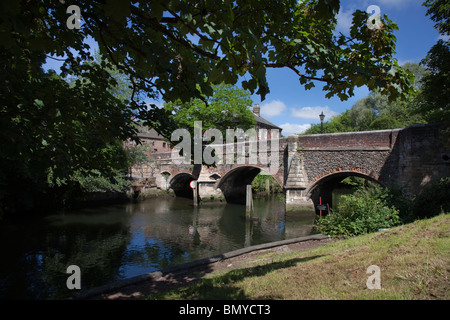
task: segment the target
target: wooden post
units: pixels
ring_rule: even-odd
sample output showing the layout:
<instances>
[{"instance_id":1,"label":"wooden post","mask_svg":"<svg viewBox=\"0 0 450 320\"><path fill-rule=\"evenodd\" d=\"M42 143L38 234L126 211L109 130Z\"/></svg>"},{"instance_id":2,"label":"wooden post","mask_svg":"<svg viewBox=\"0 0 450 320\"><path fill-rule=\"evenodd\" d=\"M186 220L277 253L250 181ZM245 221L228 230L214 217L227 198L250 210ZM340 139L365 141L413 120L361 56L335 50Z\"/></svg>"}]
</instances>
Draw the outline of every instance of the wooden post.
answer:
<instances>
[{"instance_id":1,"label":"wooden post","mask_svg":"<svg viewBox=\"0 0 450 320\"><path fill-rule=\"evenodd\" d=\"M267 193L269 194L271 193L270 188L270 182L268 178L265 180L265 188Z\"/></svg>"},{"instance_id":2,"label":"wooden post","mask_svg":"<svg viewBox=\"0 0 450 320\"><path fill-rule=\"evenodd\" d=\"M196 181L195 184L195 188L193 190L193 200L195 208L197 205L198 207L199 202L198 201L198 181Z\"/></svg>"},{"instance_id":3,"label":"wooden post","mask_svg":"<svg viewBox=\"0 0 450 320\"><path fill-rule=\"evenodd\" d=\"M246 188L246 219L250 219L251 215L251 211L253 210L253 202L252 193L252 189L251 185L247 185Z\"/></svg>"},{"instance_id":4,"label":"wooden post","mask_svg":"<svg viewBox=\"0 0 450 320\"><path fill-rule=\"evenodd\" d=\"M320 195L319 200L319 204L321 207L322 203L322 198ZM322 211L320 208L320 217L322 217Z\"/></svg>"}]
</instances>

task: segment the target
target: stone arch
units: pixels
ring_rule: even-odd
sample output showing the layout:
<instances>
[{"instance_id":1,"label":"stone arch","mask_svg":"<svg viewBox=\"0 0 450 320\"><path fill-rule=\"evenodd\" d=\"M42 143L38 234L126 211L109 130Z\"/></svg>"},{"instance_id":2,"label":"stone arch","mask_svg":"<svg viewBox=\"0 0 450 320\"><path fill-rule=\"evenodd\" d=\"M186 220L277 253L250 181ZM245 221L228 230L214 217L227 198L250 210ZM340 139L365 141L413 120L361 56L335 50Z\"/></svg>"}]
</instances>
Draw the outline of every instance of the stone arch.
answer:
<instances>
[{"instance_id":1,"label":"stone arch","mask_svg":"<svg viewBox=\"0 0 450 320\"><path fill-rule=\"evenodd\" d=\"M193 191L190 187L189 185L190 181L194 180L194 178L192 174L188 173L183 173L183 172L175 175L171 178L169 183L170 187L174 192L177 197L183 197L193 199Z\"/></svg>"},{"instance_id":2,"label":"stone arch","mask_svg":"<svg viewBox=\"0 0 450 320\"><path fill-rule=\"evenodd\" d=\"M367 179L367 180L372 181L384 186L384 184L377 179L379 178L366 171L355 169L356 170L337 170L329 172L328 174L324 174L319 178L316 177L316 181L310 185L307 191L307 195L310 196L312 191L320 185L330 180L342 177L342 179L351 176L355 176Z\"/></svg>"},{"instance_id":3,"label":"stone arch","mask_svg":"<svg viewBox=\"0 0 450 320\"><path fill-rule=\"evenodd\" d=\"M164 169L157 177L156 182L158 187L163 190L169 190L170 186L171 175L172 175L169 171L165 170Z\"/></svg>"},{"instance_id":4,"label":"stone arch","mask_svg":"<svg viewBox=\"0 0 450 320\"><path fill-rule=\"evenodd\" d=\"M334 171L328 174L324 174L307 188L306 193L305 191L306 196L312 200L315 208L316 208L320 201L320 197L322 197L322 204L328 204L332 207L332 198L331 194L334 188L344 179L351 176L356 176L381 185L382 186L386 186L381 182L373 175L370 172L362 170L356 169L354 170L340 170Z\"/></svg>"},{"instance_id":5,"label":"stone arch","mask_svg":"<svg viewBox=\"0 0 450 320\"><path fill-rule=\"evenodd\" d=\"M256 176L261 170L261 169L255 166L249 166L244 166L236 167L226 172L218 182L216 187L221 190L227 202L234 203L245 204L246 185L250 184Z\"/></svg>"},{"instance_id":6,"label":"stone arch","mask_svg":"<svg viewBox=\"0 0 450 320\"><path fill-rule=\"evenodd\" d=\"M272 175L266 170L257 166L245 165L233 168L225 173L217 183L215 187L221 190L227 202L234 203L245 204L246 189L246 185L251 184L254 178L262 171L266 172L274 178L277 183L281 185L279 181L276 177Z\"/></svg>"}]
</instances>

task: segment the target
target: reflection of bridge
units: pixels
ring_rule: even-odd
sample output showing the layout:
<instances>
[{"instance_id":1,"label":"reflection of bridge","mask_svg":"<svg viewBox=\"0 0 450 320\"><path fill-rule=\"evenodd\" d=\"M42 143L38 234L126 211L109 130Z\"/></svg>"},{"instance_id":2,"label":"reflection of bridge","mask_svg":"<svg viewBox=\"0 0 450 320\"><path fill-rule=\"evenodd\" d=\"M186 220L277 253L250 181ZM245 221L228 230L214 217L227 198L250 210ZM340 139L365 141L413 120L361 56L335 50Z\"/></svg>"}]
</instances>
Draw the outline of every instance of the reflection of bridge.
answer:
<instances>
[{"instance_id":1,"label":"reflection of bridge","mask_svg":"<svg viewBox=\"0 0 450 320\"><path fill-rule=\"evenodd\" d=\"M311 206L318 203L319 196L323 197L325 202L331 203L330 193L334 185L349 176L359 176L379 183L386 186L397 186L410 193L417 193L428 183L440 177L450 175L450 155L449 142L446 146L439 127L434 125L418 125L400 129L364 132L295 136L280 139L279 150L279 170L273 176L285 192L287 209L302 206ZM261 170L270 172L270 165L254 164L223 164L213 167L198 165L173 165L170 153L152 154L152 159L144 173L144 178L150 177L150 172L156 180L157 187L164 190L171 189L179 196L192 196L192 191L189 187L190 180L197 180L200 199L219 198L224 199L228 202L243 202L245 198L245 188Z\"/></svg>"}]
</instances>

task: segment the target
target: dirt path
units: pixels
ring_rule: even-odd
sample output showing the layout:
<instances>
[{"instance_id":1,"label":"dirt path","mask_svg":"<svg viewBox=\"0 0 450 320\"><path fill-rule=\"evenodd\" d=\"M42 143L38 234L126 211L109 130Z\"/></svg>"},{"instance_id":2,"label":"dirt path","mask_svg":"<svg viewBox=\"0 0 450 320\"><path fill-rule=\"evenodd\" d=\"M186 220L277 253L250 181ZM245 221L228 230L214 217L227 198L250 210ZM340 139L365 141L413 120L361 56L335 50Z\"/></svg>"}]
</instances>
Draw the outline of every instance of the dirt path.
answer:
<instances>
[{"instance_id":1,"label":"dirt path","mask_svg":"<svg viewBox=\"0 0 450 320\"><path fill-rule=\"evenodd\" d=\"M323 236L316 237L304 237L297 242L285 243L282 240L279 245L267 248L257 246L252 249L247 248L242 250L250 251L240 254L238 251L229 258L225 253L224 258L216 258L214 262L210 262L200 263L195 263L191 268L188 263L185 269L175 268L174 272L169 271L157 272L143 276L138 280L122 281L116 285L109 288L107 287L99 288L80 294L77 299L112 300L118 300L142 298L159 292L184 286L189 284L215 272L221 270L231 270L247 266L252 263L261 262L261 255L265 253L275 252L304 251L316 248L333 240L331 240Z\"/></svg>"}]
</instances>

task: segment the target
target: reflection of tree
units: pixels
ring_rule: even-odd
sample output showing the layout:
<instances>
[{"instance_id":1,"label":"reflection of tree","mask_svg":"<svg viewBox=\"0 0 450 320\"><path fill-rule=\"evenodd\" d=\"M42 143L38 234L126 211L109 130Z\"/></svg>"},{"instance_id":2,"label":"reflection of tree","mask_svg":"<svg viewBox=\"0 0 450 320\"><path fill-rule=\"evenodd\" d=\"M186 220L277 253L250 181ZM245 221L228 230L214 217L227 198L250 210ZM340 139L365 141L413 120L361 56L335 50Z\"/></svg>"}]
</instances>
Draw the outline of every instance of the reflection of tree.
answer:
<instances>
[{"instance_id":1,"label":"reflection of tree","mask_svg":"<svg viewBox=\"0 0 450 320\"><path fill-rule=\"evenodd\" d=\"M105 227L93 226L89 228L84 225L77 228L63 228L66 230L47 233L46 248L53 248L44 253L42 268L46 282L52 289L50 293L51 298L59 298L66 297L72 293L66 288L66 280L70 275L66 274L66 270L69 265L76 265L80 267L81 271L81 285L83 289L99 286L117 279L114 275L116 275L121 265L121 261L123 253L129 241L129 233L123 228L111 226Z\"/></svg>"}]
</instances>

